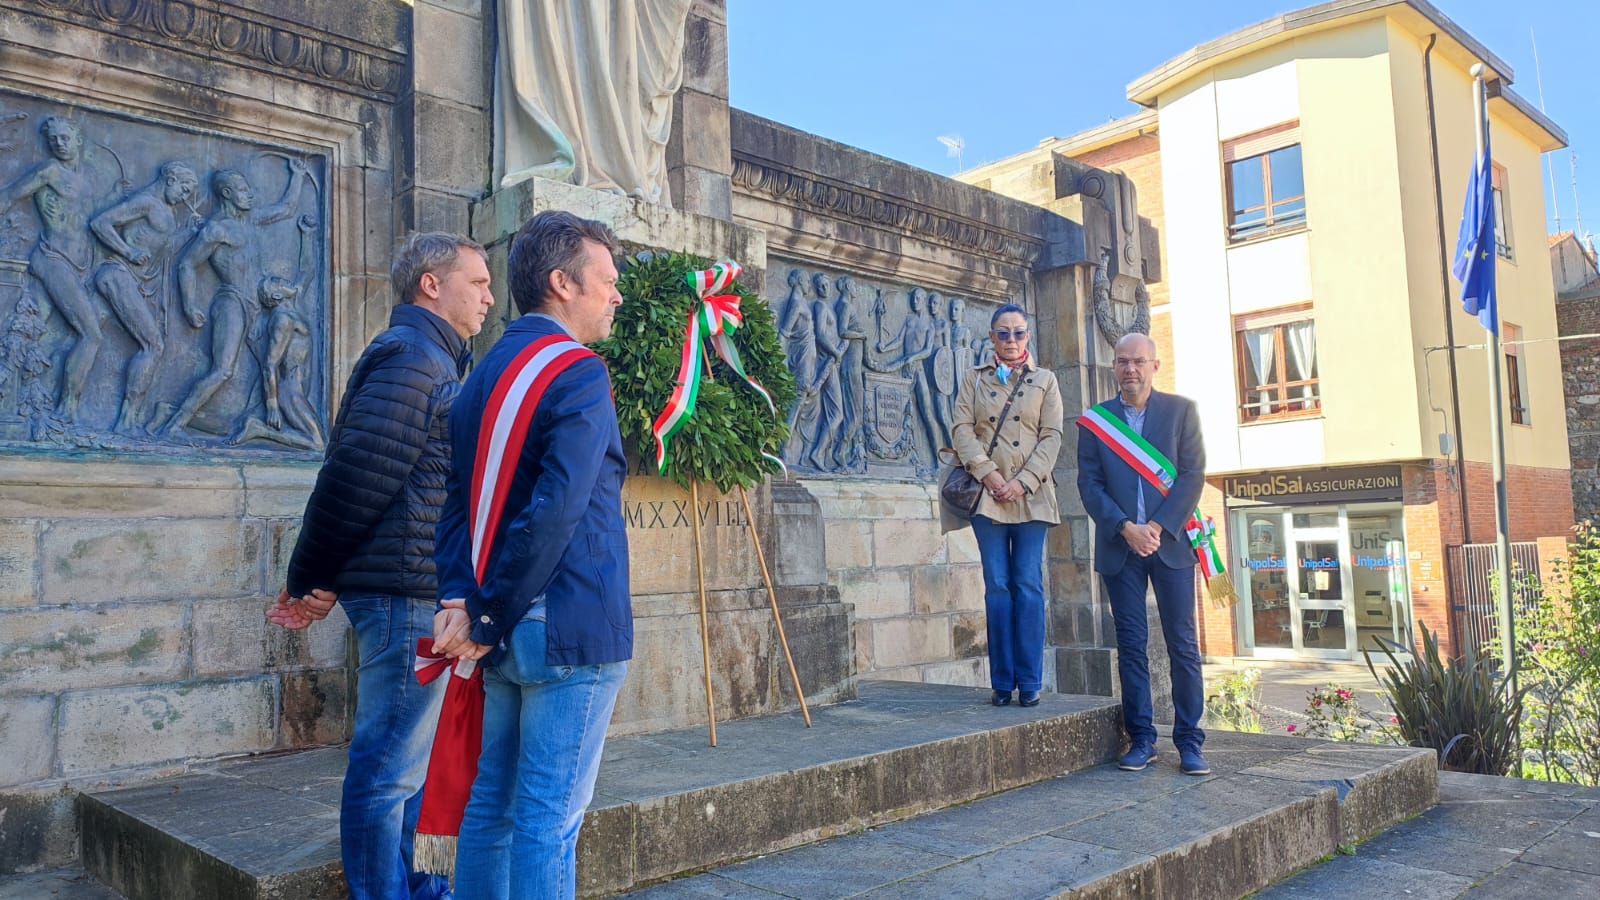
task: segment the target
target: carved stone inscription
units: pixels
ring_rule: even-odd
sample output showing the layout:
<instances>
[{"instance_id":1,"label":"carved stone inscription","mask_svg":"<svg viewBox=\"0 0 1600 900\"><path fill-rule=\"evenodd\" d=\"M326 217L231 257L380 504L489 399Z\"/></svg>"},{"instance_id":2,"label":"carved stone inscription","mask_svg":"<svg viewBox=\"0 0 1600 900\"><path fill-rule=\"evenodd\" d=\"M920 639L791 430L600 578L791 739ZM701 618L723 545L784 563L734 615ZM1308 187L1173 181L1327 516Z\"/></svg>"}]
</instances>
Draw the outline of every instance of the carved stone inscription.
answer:
<instances>
[{"instance_id":1,"label":"carved stone inscription","mask_svg":"<svg viewBox=\"0 0 1600 900\"><path fill-rule=\"evenodd\" d=\"M766 295L773 299L788 364L800 390L800 398L789 414L791 438L783 456L787 465L800 472L883 477L930 477L938 467L937 450L949 445L956 397L963 374L990 353L987 322L996 304L976 304L920 287L870 283L848 275L774 261L769 267Z\"/></svg>"},{"instance_id":2,"label":"carved stone inscription","mask_svg":"<svg viewBox=\"0 0 1600 900\"><path fill-rule=\"evenodd\" d=\"M325 159L0 91L0 442L39 449L86 448L159 452L174 445L264 452L315 451L324 447L327 387L326 299L328 295Z\"/></svg>"},{"instance_id":3,"label":"carved stone inscription","mask_svg":"<svg viewBox=\"0 0 1600 900\"><path fill-rule=\"evenodd\" d=\"M125 38L136 38L210 58L225 58L233 63L280 75L286 75L325 87L334 87L381 99L393 98L404 65L403 54L328 34L309 35L274 15L272 4L219 3L208 0L33 0L34 12L109 31Z\"/></svg>"}]
</instances>

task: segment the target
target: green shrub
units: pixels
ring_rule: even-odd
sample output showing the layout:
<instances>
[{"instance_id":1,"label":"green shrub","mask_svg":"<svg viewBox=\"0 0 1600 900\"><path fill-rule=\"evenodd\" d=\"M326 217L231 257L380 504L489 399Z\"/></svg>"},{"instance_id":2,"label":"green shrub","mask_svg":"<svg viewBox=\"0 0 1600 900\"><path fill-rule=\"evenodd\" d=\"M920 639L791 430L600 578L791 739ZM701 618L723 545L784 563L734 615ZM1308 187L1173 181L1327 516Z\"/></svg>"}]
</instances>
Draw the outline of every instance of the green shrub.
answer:
<instances>
[{"instance_id":1,"label":"green shrub","mask_svg":"<svg viewBox=\"0 0 1600 900\"><path fill-rule=\"evenodd\" d=\"M1215 682L1206 699L1207 722L1218 729L1244 732L1259 733L1263 730L1260 715L1261 706L1259 693L1260 669L1246 668L1234 672Z\"/></svg>"},{"instance_id":2,"label":"green shrub","mask_svg":"<svg viewBox=\"0 0 1600 900\"><path fill-rule=\"evenodd\" d=\"M1528 573L1519 573L1522 596L1533 596L1536 602L1517 604L1518 679L1526 692L1521 729L1525 755L1525 776L1592 786L1600 785L1600 673L1600 530L1585 522L1577 527L1568 558L1554 561L1542 583Z\"/></svg>"},{"instance_id":3,"label":"green shrub","mask_svg":"<svg viewBox=\"0 0 1600 900\"><path fill-rule=\"evenodd\" d=\"M1437 638L1419 623L1423 644L1423 654L1402 664L1387 646L1382 649L1392 664L1381 676L1373 664L1370 652L1364 651L1370 672L1386 689L1395 712L1400 740L1408 745L1436 750L1440 769L1481 774L1505 775L1517 758L1524 688L1511 696L1506 681L1495 673L1492 660L1467 650L1462 659L1441 660Z\"/></svg>"}]
</instances>

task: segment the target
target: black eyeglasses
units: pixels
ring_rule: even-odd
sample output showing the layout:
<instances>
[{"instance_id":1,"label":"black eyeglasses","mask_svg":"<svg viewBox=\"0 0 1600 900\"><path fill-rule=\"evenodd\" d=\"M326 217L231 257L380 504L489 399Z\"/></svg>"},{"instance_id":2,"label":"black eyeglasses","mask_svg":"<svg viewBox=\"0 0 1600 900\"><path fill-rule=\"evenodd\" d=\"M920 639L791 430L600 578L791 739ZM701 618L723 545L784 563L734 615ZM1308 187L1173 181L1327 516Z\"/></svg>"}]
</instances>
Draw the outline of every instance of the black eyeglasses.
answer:
<instances>
[{"instance_id":1,"label":"black eyeglasses","mask_svg":"<svg viewBox=\"0 0 1600 900\"><path fill-rule=\"evenodd\" d=\"M1026 340L1030 331L1026 328L1009 329L999 328L994 328L991 332L995 338L1001 341L1009 341L1013 340L1020 341Z\"/></svg>"}]
</instances>

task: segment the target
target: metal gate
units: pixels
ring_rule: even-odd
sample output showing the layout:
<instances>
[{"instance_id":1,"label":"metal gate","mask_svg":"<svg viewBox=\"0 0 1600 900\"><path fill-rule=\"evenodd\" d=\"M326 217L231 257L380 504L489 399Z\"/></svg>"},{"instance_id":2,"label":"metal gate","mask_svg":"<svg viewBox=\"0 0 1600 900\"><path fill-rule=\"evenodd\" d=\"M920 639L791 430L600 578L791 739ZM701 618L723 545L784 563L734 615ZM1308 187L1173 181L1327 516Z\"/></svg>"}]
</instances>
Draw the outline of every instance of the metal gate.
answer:
<instances>
[{"instance_id":1,"label":"metal gate","mask_svg":"<svg viewBox=\"0 0 1600 900\"><path fill-rule=\"evenodd\" d=\"M1500 611L1494 578L1497 572L1497 546L1493 544L1467 544L1447 547L1447 564L1458 645L1463 650L1468 647L1481 656L1500 633ZM1512 590L1514 601L1521 609L1529 607L1538 602L1539 558L1537 544L1533 542L1518 542L1509 544L1513 571Z\"/></svg>"}]
</instances>

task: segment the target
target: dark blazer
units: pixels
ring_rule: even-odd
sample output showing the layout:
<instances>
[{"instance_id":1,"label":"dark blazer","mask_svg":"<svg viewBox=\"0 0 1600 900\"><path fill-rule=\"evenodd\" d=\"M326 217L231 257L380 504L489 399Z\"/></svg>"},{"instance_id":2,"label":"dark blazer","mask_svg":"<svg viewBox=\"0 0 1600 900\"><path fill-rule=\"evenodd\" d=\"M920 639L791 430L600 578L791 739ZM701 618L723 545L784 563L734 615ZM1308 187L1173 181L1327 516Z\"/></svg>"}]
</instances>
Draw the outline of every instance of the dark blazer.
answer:
<instances>
[{"instance_id":1,"label":"dark blazer","mask_svg":"<svg viewBox=\"0 0 1600 900\"><path fill-rule=\"evenodd\" d=\"M1168 567L1179 568L1196 565L1196 556L1182 528L1196 508L1204 486L1205 457L1198 413L1193 400L1153 390L1147 403L1142 436L1173 463L1178 473L1174 485L1165 498L1096 436L1083 430L1078 435L1078 487L1083 503L1096 524L1095 571L1110 576L1120 571L1132 551L1120 533L1121 523L1135 519L1138 491L1145 491L1146 520L1160 523L1163 533L1157 557ZM1119 417L1127 420L1124 406L1119 396L1103 404Z\"/></svg>"},{"instance_id":2,"label":"dark blazer","mask_svg":"<svg viewBox=\"0 0 1600 900\"><path fill-rule=\"evenodd\" d=\"M313 492L308 500L296 545L287 567L287 588L292 597L304 596L314 588L353 593L377 593L433 600L437 591L434 554L435 533L451 464L447 417L471 358L465 342L444 319L416 305L395 306L388 329L376 337L358 360L347 385Z\"/></svg>"},{"instance_id":3,"label":"dark blazer","mask_svg":"<svg viewBox=\"0 0 1600 900\"><path fill-rule=\"evenodd\" d=\"M626 467L608 371L598 356L577 361L549 384L532 420L493 541L492 563L481 586L475 577L467 512L480 431L489 398L504 371L522 350L539 338L564 332L548 317L532 315L515 320L469 376L452 410L449 423L455 458L439 530L440 599L465 598L472 625L471 640L496 647L485 659L491 665L504 653L498 645L542 593L545 598L549 665L590 665L631 659L633 637L627 540L620 496Z\"/></svg>"}]
</instances>

